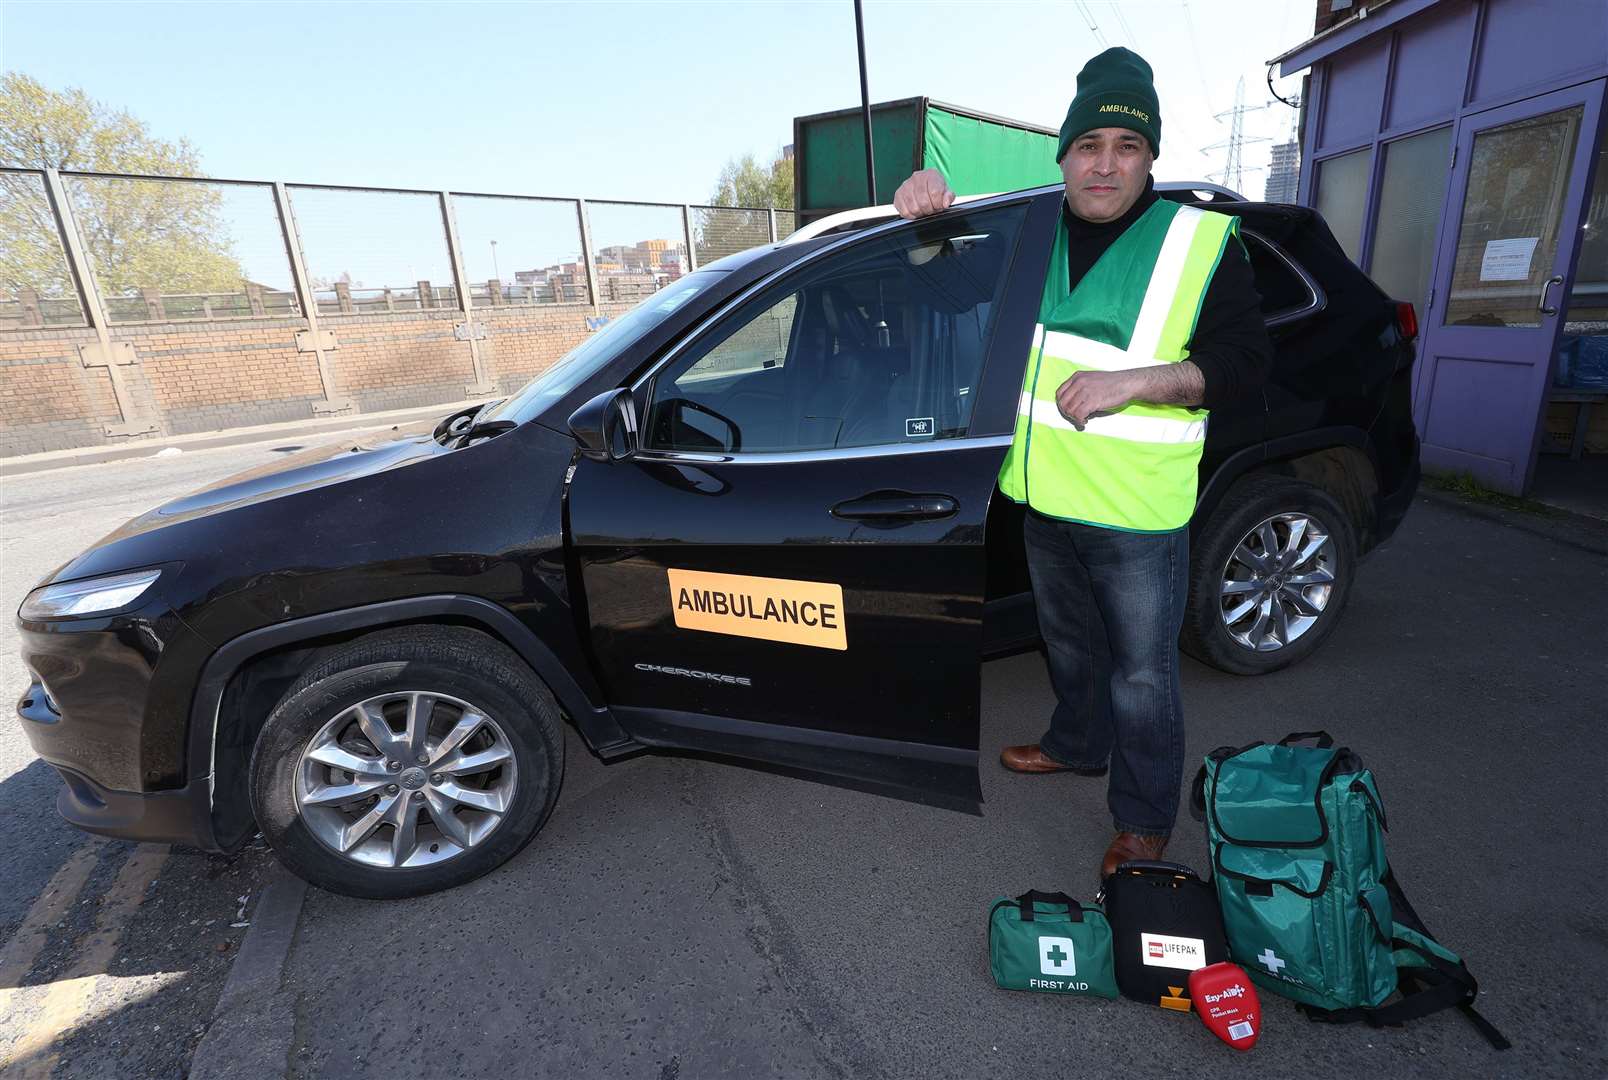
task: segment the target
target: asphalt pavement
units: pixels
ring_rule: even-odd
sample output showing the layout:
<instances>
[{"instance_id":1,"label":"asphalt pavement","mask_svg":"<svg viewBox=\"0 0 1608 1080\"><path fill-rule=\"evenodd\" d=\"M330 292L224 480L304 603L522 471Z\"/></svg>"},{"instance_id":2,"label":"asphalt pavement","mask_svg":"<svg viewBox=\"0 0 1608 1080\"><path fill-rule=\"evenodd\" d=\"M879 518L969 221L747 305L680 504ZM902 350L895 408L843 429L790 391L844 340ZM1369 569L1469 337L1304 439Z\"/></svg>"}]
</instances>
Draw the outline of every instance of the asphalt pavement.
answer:
<instances>
[{"instance_id":1,"label":"asphalt pavement","mask_svg":"<svg viewBox=\"0 0 1608 1080\"><path fill-rule=\"evenodd\" d=\"M24 595L45 575L132 516L229 475L336 437L326 432L295 438L281 432L269 441L211 449L152 448L140 457L0 477L0 699L7 715L0 720L0 951L0 1078L180 1078L187 1074L192 1054L212 1021L215 1005L273 863L260 841L232 857L92 838L64 824L54 810L60 779L33 754L12 711L27 685L13 620Z\"/></svg>"},{"instance_id":2,"label":"asphalt pavement","mask_svg":"<svg viewBox=\"0 0 1608 1080\"><path fill-rule=\"evenodd\" d=\"M1109 829L1102 779L1006 774L992 759L1001 745L1036 739L1051 700L1041 658L1030 652L983 667L984 814L973 817L697 756L641 755L604 766L571 733L564 792L542 835L499 872L452 892L401 902L367 902L308 889L273 998L228 1030L213 1012L271 867L260 847L227 859L84 838L55 819L53 778L10 724L0 736L0 1054L7 1076L183 1077L203 1032L209 1077L976 1077L1001 1075L1214 1076L1253 1070L1267 1076L1579 1077L1608 1075L1601 973L1608 965L1608 904L1600 887L1605 802L1600 758L1608 561L1598 550L1436 501L1419 500L1396 539L1365 563L1342 625L1322 651L1296 669L1256 679L1228 677L1187 661L1183 673L1190 760L1215 747L1326 727L1375 769L1390 818L1391 861L1421 915L1482 980L1481 1009L1515 1044L1497 1054L1454 1012L1388 1031L1313 1025L1270 996L1261 1043L1244 1057L1215 1041L1195 1018L1124 1001L1098 1002L999 991L988 976L984 919L992 899L1036 887L1090 896ZM40 473L3 480L0 688L13 701L23 686L9 615L37 577L134 512L276 454L281 441ZM1201 828L1185 818L1169 857L1203 864ZM252 1057L252 1026L280 1038L284 1057Z\"/></svg>"}]
</instances>

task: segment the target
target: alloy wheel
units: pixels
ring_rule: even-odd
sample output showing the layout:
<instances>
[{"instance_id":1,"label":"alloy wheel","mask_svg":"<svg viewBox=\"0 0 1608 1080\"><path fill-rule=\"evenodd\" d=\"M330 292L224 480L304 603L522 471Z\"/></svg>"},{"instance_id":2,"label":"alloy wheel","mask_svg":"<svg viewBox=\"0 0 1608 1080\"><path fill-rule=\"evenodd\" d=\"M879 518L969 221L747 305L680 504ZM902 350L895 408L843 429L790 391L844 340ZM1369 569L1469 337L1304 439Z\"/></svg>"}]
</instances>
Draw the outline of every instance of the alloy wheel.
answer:
<instances>
[{"instance_id":1,"label":"alloy wheel","mask_svg":"<svg viewBox=\"0 0 1608 1080\"><path fill-rule=\"evenodd\" d=\"M499 826L512 805L518 781L516 761L506 732L481 709L459 698L420 690L377 695L347 708L329 719L306 745L294 777L294 796L298 815L317 839L342 857L367 866L388 869L418 867L446 862L485 841Z\"/></svg>"},{"instance_id":2,"label":"alloy wheel","mask_svg":"<svg viewBox=\"0 0 1608 1080\"><path fill-rule=\"evenodd\" d=\"M1268 518L1249 531L1234 548L1223 569L1219 589L1219 610L1224 626L1239 645L1252 651L1269 652L1285 648L1313 628L1321 617L1333 593L1336 579L1335 548L1328 529L1317 518L1305 513L1281 513Z\"/></svg>"}]
</instances>

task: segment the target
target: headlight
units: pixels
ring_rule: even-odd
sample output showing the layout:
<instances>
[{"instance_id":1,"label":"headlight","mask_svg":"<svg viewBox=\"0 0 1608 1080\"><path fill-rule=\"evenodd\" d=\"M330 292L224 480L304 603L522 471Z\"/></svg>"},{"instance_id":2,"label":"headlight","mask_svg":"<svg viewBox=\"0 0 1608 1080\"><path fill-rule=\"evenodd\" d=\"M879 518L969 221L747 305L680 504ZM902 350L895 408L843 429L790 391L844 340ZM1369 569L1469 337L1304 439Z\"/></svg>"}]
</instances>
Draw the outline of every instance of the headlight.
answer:
<instances>
[{"instance_id":1,"label":"headlight","mask_svg":"<svg viewBox=\"0 0 1608 1080\"><path fill-rule=\"evenodd\" d=\"M119 609L133 603L160 577L160 569L153 569L52 585L35 591L26 598L19 611L20 618L31 620L69 616L86 616Z\"/></svg>"}]
</instances>

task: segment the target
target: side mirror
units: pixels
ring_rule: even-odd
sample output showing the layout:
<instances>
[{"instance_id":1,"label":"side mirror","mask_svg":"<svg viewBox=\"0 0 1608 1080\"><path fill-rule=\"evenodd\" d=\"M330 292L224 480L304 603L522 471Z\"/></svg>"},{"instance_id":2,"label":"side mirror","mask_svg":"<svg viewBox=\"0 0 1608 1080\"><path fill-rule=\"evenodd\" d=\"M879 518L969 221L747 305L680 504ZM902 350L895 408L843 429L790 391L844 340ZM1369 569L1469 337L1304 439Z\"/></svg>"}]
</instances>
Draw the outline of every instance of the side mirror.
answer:
<instances>
[{"instance_id":1,"label":"side mirror","mask_svg":"<svg viewBox=\"0 0 1608 1080\"><path fill-rule=\"evenodd\" d=\"M575 410L568 419L568 425L585 456L600 461L624 461L634 456L639 448L638 431L634 404L629 388L619 388L601 393Z\"/></svg>"}]
</instances>

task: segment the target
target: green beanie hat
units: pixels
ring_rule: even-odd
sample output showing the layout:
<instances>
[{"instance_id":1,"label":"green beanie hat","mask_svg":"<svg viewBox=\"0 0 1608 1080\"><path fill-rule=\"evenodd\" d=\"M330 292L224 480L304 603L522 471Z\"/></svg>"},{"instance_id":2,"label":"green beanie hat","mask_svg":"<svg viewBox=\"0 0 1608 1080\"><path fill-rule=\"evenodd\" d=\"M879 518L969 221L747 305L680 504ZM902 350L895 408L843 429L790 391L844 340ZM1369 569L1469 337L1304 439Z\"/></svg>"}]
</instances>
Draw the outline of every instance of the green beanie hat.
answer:
<instances>
[{"instance_id":1,"label":"green beanie hat","mask_svg":"<svg viewBox=\"0 0 1608 1080\"><path fill-rule=\"evenodd\" d=\"M1149 143L1154 157L1159 158L1160 112L1151 66L1139 55L1125 48L1114 46L1090 60L1077 76L1077 93L1069 108L1060 132L1057 163L1063 159L1075 138L1091 130L1108 127L1122 127L1141 133Z\"/></svg>"}]
</instances>

